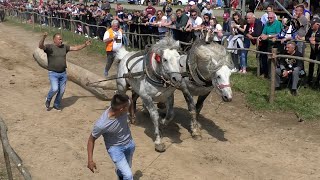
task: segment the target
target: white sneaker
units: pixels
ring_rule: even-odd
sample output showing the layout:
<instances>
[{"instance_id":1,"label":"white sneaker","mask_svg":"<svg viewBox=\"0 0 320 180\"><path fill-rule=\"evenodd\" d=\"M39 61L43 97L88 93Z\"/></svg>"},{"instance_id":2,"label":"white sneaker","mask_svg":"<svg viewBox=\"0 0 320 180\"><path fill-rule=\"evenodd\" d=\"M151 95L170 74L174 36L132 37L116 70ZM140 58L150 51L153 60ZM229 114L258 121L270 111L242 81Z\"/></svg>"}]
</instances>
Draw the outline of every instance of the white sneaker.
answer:
<instances>
[{"instance_id":1,"label":"white sneaker","mask_svg":"<svg viewBox=\"0 0 320 180\"><path fill-rule=\"evenodd\" d=\"M238 71L238 69L236 68L234 68L230 71L233 73L239 72Z\"/></svg>"}]
</instances>

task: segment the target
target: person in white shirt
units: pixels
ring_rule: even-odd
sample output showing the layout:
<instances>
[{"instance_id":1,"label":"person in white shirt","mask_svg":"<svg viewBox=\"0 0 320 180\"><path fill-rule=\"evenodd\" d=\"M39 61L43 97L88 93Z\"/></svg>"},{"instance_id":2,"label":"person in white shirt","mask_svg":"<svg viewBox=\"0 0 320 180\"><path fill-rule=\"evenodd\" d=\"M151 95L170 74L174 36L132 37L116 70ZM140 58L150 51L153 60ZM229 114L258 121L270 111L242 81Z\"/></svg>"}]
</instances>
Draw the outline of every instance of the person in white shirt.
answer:
<instances>
[{"instance_id":1,"label":"person in white shirt","mask_svg":"<svg viewBox=\"0 0 320 180\"><path fill-rule=\"evenodd\" d=\"M210 22L209 20L210 24L209 29L212 31L213 35L213 41L219 44L221 44L222 39L223 35L223 29L221 25L217 22L216 18L212 18L211 20L210 18Z\"/></svg>"},{"instance_id":2,"label":"person in white shirt","mask_svg":"<svg viewBox=\"0 0 320 180\"><path fill-rule=\"evenodd\" d=\"M186 27L187 27L186 31L194 31L194 36L199 37L201 33L200 31L202 28L201 26L203 21L202 18L197 15L197 11L195 10L191 10L190 13L190 17L187 23Z\"/></svg>"},{"instance_id":3,"label":"person in white shirt","mask_svg":"<svg viewBox=\"0 0 320 180\"><path fill-rule=\"evenodd\" d=\"M106 78L108 76L108 72L112 65L114 60L116 51L118 51L122 46L122 35L123 37L122 31L120 28L119 21L115 20L114 19L111 23L111 28L108 29L105 33L103 38L103 42L107 43L106 44L107 62L104 74Z\"/></svg>"}]
</instances>

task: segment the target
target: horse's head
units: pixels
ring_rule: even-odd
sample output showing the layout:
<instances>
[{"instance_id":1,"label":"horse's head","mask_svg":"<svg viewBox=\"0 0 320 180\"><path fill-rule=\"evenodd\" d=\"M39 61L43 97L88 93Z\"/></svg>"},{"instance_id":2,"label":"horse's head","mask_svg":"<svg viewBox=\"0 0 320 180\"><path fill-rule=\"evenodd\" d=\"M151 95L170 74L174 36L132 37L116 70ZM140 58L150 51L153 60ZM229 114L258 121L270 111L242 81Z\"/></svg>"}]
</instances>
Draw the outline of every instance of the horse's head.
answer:
<instances>
[{"instance_id":1,"label":"horse's head","mask_svg":"<svg viewBox=\"0 0 320 180\"><path fill-rule=\"evenodd\" d=\"M218 90L222 97L223 101L228 102L232 101L232 91L230 83L231 70L227 65L223 65L219 70L214 73L213 74L212 79L212 83L217 90Z\"/></svg>"},{"instance_id":2,"label":"horse's head","mask_svg":"<svg viewBox=\"0 0 320 180\"><path fill-rule=\"evenodd\" d=\"M166 79L170 80L170 81L174 86L179 87L182 80L182 77L180 71L180 66L179 62L180 58L180 55L176 49L167 49L163 50L161 58L161 64L160 68L162 72L163 77Z\"/></svg>"},{"instance_id":3,"label":"horse's head","mask_svg":"<svg viewBox=\"0 0 320 180\"><path fill-rule=\"evenodd\" d=\"M181 73L180 72L180 66L179 62L180 58L180 54L178 53L179 41L174 41L173 39L169 39L165 38L164 40L160 40L155 46L153 49L155 53L157 53L156 57L155 58L158 63L157 64L159 65L158 68L165 80L169 80L174 87L178 87L181 85L182 77ZM162 47L157 49L157 46L161 46Z\"/></svg>"}]
</instances>

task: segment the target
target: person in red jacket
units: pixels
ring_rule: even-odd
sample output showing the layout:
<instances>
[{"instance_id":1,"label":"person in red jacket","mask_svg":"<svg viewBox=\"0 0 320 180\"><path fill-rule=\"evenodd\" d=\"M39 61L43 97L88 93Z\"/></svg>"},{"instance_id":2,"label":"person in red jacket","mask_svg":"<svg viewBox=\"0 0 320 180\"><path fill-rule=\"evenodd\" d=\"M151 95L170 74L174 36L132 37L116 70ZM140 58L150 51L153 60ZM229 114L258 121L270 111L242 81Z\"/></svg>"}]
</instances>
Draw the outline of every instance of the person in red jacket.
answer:
<instances>
[{"instance_id":1,"label":"person in red jacket","mask_svg":"<svg viewBox=\"0 0 320 180\"><path fill-rule=\"evenodd\" d=\"M147 13L147 14L151 14L152 16L155 15L156 11L157 10L153 7L151 2L148 2L148 5L146 9L145 9Z\"/></svg>"}]
</instances>

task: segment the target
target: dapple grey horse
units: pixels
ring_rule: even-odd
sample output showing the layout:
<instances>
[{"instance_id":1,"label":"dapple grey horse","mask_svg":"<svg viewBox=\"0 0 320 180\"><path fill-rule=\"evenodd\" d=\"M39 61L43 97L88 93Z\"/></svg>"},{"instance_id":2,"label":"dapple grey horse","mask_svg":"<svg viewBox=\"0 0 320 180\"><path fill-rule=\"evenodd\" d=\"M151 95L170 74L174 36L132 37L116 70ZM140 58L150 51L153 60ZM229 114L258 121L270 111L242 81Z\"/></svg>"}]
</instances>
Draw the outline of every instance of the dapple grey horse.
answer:
<instances>
[{"instance_id":1,"label":"dapple grey horse","mask_svg":"<svg viewBox=\"0 0 320 180\"><path fill-rule=\"evenodd\" d=\"M173 108L173 94L176 88L180 86L182 79L180 72L180 65L179 63L180 55L177 50L179 47L179 42L169 37L166 37L150 47L150 49L145 56L134 57L135 52L128 52L123 48L118 51L115 58L120 60L118 68L118 77L122 77L126 74L144 72L141 75L117 79L117 87L119 93L125 93L130 85L132 90L140 96L144 104L150 115L154 125L155 141L155 150L161 152L165 151L165 146L161 139L159 129L159 121L164 122L172 120L174 115ZM166 103L167 107L166 117L164 119L160 119L157 109L153 102L153 101ZM133 97L134 104L138 96Z\"/></svg>"},{"instance_id":2,"label":"dapple grey horse","mask_svg":"<svg viewBox=\"0 0 320 180\"><path fill-rule=\"evenodd\" d=\"M200 127L197 120L205 100L212 90L215 88L225 102L230 102L232 99L232 92L230 84L230 80L231 70L233 67L233 65L230 54L228 53L224 47L216 43L212 43L208 44L201 40L196 40L193 44L187 55L182 55L180 60L181 72L183 75L186 71L189 76L183 77L183 80L179 89L182 91L188 105L188 109L192 115L191 128L192 137L195 139L201 139ZM198 96L197 104L195 104L192 96ZM168 124L170 122L165 120L164 124Z\"/></svg>"}]
</instances>

